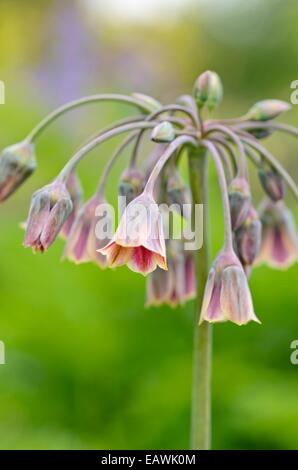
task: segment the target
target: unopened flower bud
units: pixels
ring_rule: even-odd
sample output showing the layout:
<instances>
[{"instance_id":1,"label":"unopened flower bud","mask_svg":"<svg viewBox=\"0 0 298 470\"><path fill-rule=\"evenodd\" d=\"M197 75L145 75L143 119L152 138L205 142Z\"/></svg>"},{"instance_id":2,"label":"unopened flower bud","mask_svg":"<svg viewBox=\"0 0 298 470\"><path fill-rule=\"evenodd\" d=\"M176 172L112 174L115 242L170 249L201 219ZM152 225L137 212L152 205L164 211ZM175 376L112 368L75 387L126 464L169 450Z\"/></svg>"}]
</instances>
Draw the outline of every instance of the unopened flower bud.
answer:
<instances>
[{"instance_id":1,"label":"unopened flower bud","mask_svg":"<svg viewBox=\"0 0 298 470\"><path fill-rule=\"evenodd\" d=\"M213 110L219 103L222 99L223 95L223 88L221 80L217 73L210 71L206 71L200 75L195 83L194 88L194 97L196 101L199 108L201 108L206 104L209 110Z\"/></svg>"},{"instance_id":2,"label":"unopened flower bud","mask_svg":"<svg viewBox=\"0 0 298 470\"><path fill-rule=\"evenodd\" d=\"M143 172L136 168L127 168L123 173L120 179L118 189L118 195L126 198L126 204L128 204L140 194L143 189L144 183L144 176Z\"/></svg>"},{"instance_id":3,"label":"unopened flower bud","mask_svg":"<svg viewBox=\"0 0 298 470\"><path fill-rule=\"evenodd\" d=\"M242 177L235 177L231 182L229 188L229 197L231 217L232 229L235 230L240 227L246 218L248 213L251 201L250 191L248 183L246 179Z\"/></svg>"},{"instance_id":4,"label":"unopened flower bud","mask_svg":"<svg viewBox=\"0 0 298 470\"><path fill-rule=\"evenodd\" d=\"M269 169L261 168L258 173L261 184L264 190L269 197L272 201L276 202L284 198L285 192L285 183L281 175L273 169Z\"/></svg>"},{"instance_id":5,"label":"unopened flower bud","mask_svg":"<svg viewBox=\"0 0 298 470\"><path fill-rule=\"evenodd\" d=\"M251 120L258 121L265 121L270 120L275 118L281 114L287 111L291 108L290 104L286 102L278 100L265 100L258 102L251 107L247 114L247 118Z\"/></svg>"},{"instance_id":6,"label":"unopened flower bud","mask_svg":"<svg viewBox=\"0 0 298 470\"><path fill-rule=\"evenodd\" d=\"M253 264L260 251L261 243L262 225L255 210L251 204L248 215L244 222L241 226L235 233L235 239L236 251L243 266L245 268Z\"/></svg>"},{"instance_id":7,"label":"unopened flower bud","mask_svg":"<svg viewBox=\"0 0 298 470\"><path fill-rule=\"evenodd\" d=\"M34 144L24 141L5 148L0 155L0 201L4 201L32 174L36 167L36 161L34 153Z\"/></svg>"},{"instance_id":8,"label":"unopened flower bud","mask_svg":"<svg viewBox=\"0 0 298 470\"><path fill-rule=\"evenodd\" d=\"M158 143L167 143L173 141L175 138L175 130L173 126L170 122L166 121L159 123L156 127L153 128L151 135L151 140Z\"/></svg>"},{"instance_id":9,"label":"unopened flower bud","mask_svg":"<svg viewBox=\"0 0 298 470\"><path fill-rule=\"evenodd\" d=\"M69 194L64 183L59 181L55 181L44 187L33 194L31 204L29 215L26 225L26 231L24 243L25 247L32 247L34 251L44 252L53 243L71 212L73 205Z\"/></svg>"},{"instance_id":10,"label":"unopened flower bud","mask_svg":"<svg viewBox=\"0 0 298 470\"><path fill-rule=\"evenodd\" d=\"M139 101L142 102L146 105L146 107L150 108L152 112L154 112L160 110L162 106L161 103L154 98L150 96L140 93L134 93L131 95Z\"/></svg>"}]
</instances>

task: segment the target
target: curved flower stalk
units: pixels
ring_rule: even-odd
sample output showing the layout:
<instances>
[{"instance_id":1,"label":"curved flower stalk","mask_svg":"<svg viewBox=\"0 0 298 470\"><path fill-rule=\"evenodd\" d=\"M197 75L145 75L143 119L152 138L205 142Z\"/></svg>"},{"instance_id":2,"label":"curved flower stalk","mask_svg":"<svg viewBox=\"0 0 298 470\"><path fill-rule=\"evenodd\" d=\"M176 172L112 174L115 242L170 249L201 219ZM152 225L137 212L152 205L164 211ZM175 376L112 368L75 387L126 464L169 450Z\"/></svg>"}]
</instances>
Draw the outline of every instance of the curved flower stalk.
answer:
<instances>
[{"instance_id":1,"label":"curved flower stalk","mask_svg":"<svg viewBox=\"0 0 298 470\"><path fill-rule=\"evenodd\" d=\"M149 276L147 284L147 304L156 305L166 303L172 306L181 305L187 300L196 296L196 317L194 329L194 359L191 446L196 449L210 449L211 423L210 400L211 374L211 324L228 320L240 326L259 319L255 315L247 278L254 266L261 261L282 269L297 261L298 246L296 229L291 214L284 203L287 187L298 200L298 188L293 178L274 155L263 146L263 141L276 131L298 137L298 129L273 120L290 109L289 104L278 100L266 100L258 102L239 118L204 120L206 108L213 111L223 98L223 88L220 78L215 72L207 71L200 75L195 83L192 96L183 94L172 104L164 105L154 98L142 94L122 95L115 94L95 95L75 100L53 111L36 126L21 143L4 150L0 156L0 201L7 199L28 177L35 169L34 144L52 122L69 111L91 103L115 101L135 107L138 113L130 118L113 123L90 138L67 162L53 182L34 193L27 223L24 245L32 247L34 251L45 252L60 234L66 239L65 256L76 263L91 261L102 267L127 265L132 270ZM195 235L201 230L204 234L203 246L194 253L185 249L182 238L177 240L168 239L163 228L162 212L158 204L173 203L180 210L191 203L191 214L196 215L196 204L204 204L203 227L196 227ZM132 143L129 161L119 181L118 194L126 197L125 208L115 234L97 238L98 208L106 203L105 186L115 162ZM93 150L108 140L129 133L109 158L95 195L82 206L77 174L79 163ZM214 161L221 192L224 220L224 246L209 269L208 207L207 198L208 178L207 169L210 156ZM255 211L248 177L247 158L251 161L260 180L261 187L268 198L259 215ZM181 177L178 161L186 155L189 163L189 185ZM138 157L144 140L148 138L149 130L153 151L142 161Z\"/></svg>"}]
</instances>

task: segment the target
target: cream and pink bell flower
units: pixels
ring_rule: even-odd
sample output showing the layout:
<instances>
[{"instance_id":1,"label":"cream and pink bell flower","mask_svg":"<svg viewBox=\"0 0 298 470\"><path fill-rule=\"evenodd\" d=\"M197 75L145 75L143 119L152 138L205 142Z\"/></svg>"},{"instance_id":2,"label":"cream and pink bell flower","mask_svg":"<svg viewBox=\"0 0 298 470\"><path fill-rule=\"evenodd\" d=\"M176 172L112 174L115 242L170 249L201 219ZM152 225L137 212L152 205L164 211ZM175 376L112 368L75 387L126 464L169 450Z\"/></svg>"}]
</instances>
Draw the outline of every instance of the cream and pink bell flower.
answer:
<instances>
[{"instance_id":1,"label":"cream and pink bell flower","mask_svg":"<svg viewBox=\"0 0 298 470\"><path fill-rule=\"evenodd\" d=\"M155 270L157 266L163 269L167 269L165 244L162 221L162 216L156 203L151 193L144 191L141 195L136 198L126 207L117 230L112 240L103 248L98 251L107 257L107 262L110 267L115 267L127 264L130 269L145 275Z\"/></svg>"},{"instance_id":2,"label":"cream and pink bell flower","mask_svg":"<svg viewBox=\"0 0 298 470\"><path fill-rule=\"evenodd\" d=\"M107 262L106 257L97 250L107 244L108 240L107 238L98 238L96 232L96 225L98 221L96 214L96 209L101 205L105 204L105 201L97 194L89 199L81 208L77 216L70 233L64 251L64 257L78 264L89 262L94 262L102 268L106 268Z\"/></svg>"},{"instance_id":3,"label":"cream and pink bell flower","mask_svg":"<svg viewBox=\"0 0 298 470\"><path fill-rule=\"evenodd\" d=\"M200 323L207 321L213 323L217 322L230 321L238 325L243 325L253 320L260 323L254 312L251 294L248 285L246 275L240 262L233 251L224 249L217 257L209 273L209 276L206 284L202 306L200 319Z\"/></svg>"},{"instance_id":4,"label":"cream and pink bell flower","mask_svg":"<svg viewBox=\"0 0 298 470\"><path fill-rule=\"evenodd\" d=\"M263 205L260 212L260 216L262 223L262 240L260 254L256 262L265 263L272 267L279 269L286 269L294 263L297 262L298 256L298 236L293 216L291 212L282 201L275 203L268 200Z\"/></svg>"},{"instance_id":5,"label":"cream and pink bell flower","mask_svg":"<svg viewBox=\"0 0 298 470\"><path fill-rule=\"evenodd\" d=\"M168 243L168 271L158 268L148 276L147 287L147 295L146 306L158 306L162 304L166 304L175 307L178 305L182 305L187 301L194 298L196 294L196 280L193 253L183 250L183 240L170 240Z\"/></svg>"},{"instance_id":6,"label":"cream and pink bell flower","mask_svg":"<svg viewBox=\"0 0 298 470\"><path fill-rule=\"evenodd\" d=\"M28 219L26 223L26 230L24 242L24 247L32 247L33 250L43 252L47 250L49 246L53 243L71 212L73 205L69 194L64 183L56 179L54 182L42 188L33 194Z\"/></svg>"}]
</instances>

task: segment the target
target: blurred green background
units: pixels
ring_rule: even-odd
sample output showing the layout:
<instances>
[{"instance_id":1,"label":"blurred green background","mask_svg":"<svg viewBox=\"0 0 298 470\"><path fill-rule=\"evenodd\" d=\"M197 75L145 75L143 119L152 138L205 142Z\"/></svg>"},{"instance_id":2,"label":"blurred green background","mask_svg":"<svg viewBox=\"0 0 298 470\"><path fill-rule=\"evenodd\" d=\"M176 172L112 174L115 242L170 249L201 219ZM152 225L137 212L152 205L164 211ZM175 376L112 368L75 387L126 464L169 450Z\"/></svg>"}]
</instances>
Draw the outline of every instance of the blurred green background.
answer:
<instances>
[{"instance_id":1,"label":"blurred green background","mask_svg":"<svg viewBox=\"0 0 298 470\"><path fill-rule=\"evenodd\" d=\"M50 128L37 143L39 169L12 198L0 206L0 313L0 338L6 345L6 365L0 366L0 448L5 449L181 449L189 446L193 306L190 302L185 309L144 309L145 280L127 269L102 271L93 265L76 266L60 260L64 244L60 240L42 257L22 248L23 233L18 224L26 219L31 192L50 181L80 143L100 127L133 111L124 106L97 105L71 113ZM298 2L289 0L215 0L203 1L155 0L75 1L30 1L0 0L0 78L6 85L6 104L0 106L0 147L19 141L48 111L70 99L86 94L111 91L151 93L166 103L182 93L190 92L197 74L208 68L216 70L223 78L226 99L216 115L226 117L242 114L254 102L263 98L289 99L291 81L298 79ZM298 265L285 272L275 271L262 267L255 269L250 281L256 311L263 324L238 327L227 323L214 327L213 405L213 447L217 449L298 449L298 367L290 364L290 342L298 338L297 305ZM97 150L82 164L80 173L87 198L94 190L97 179L114 146L114 142ZM285 164L293 176L297 177L297 141L278 134L265 143ZM221 245L222 224L218 215L221 208L215 175L210 171L213 256ZM112 176L108 192L113 201L118 173L125 165L125 157ZM298 107L286 116L288 122L298 125ZM260 190L256 177L251 176L257 203ZM293 209L294 201L289 193L287 202Z\"/></svg>"}]
</instances>

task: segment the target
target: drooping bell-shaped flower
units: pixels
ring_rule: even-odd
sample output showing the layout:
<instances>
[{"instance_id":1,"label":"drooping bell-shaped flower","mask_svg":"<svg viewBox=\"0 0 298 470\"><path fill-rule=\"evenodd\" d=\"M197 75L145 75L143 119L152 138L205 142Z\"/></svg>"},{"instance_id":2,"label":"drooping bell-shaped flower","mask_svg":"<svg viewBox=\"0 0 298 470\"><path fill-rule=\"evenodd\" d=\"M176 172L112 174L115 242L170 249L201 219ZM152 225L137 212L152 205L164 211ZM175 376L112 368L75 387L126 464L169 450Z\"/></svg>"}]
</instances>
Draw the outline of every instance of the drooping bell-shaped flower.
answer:
<instances>
[{"instance_id":1,"label":"drooping bell-shaped flower","mask_svg":"<svg viewBox=\"0 0 298 470\"><path fill-rule=\"evenodd\" d=\"M233 230L239 228L246 218L250 207L251 201L250 189L248 182L246 178L237 176L231 182L229 186L229 198L231 217L231 221Z\"/></svg>"},{"instance_id":2,"label":"drooping bell-shaped flower","mask_svg":"<svg viewBox=\"0 0 298 470\"><path fill-rule=\"evenodd\" d=\"M97 194L92 197L81 207L73 225L66 244L64 252L64 257L78 264L88 262L94 262L104 269L107 266L106 257L97 250L106 245L108 241L106 235L100 237L96 232L96 226L98 219L96 215L96 210L101 205L105 205L105 202L100 195Z\"/></svg>"},{"instance_id":3,"label":"drooping bell-shaped flower","mask_svg":"<svg viewBox=\"0 0 298 470\"><path fill-rule=\"evenodd\" d=\"M34 153L34 144L24 141L8 147L3 150L0 155L0 201L3 201L9 197L34 171L36 167L36 161Z\"/></svg>"},{"instance_id":4,"label":"drooping bell-shaped flower","mask_svg":"<svg viewBox=\"0 0 298 470\"><path fill-rule=\"evenodd\" d=\"M158 268L148 276L147 287L147 295L146 306L158 306L162 304L167 304L174 308L178 305L182 305L187 301L195 297L196 293L196 281L194 260L192 252L183 251L183 241L179 240L170 240L168 244L168 271Z\"/></svg>"},{"instance_id":5,"label":"drooping bell-shaped flower","mask_svg":"<svg viewBox=\"0 0 298 470\"><path fill-rule=\"evenodd\" d=\"M269 197L272 201L276 202L284 198L285 194L285 182L280 174L273 169L261 168L258 173L261 184L265 192Z\"/></svg>"},{"instance_id":6,"label":"drooping bell-shaped flower","mask_svg":"<svg viewBox=\"0 0 298 470\"><path fill-rule=\"evenodd\" d=\"M82 188L78 177L75 171L72 171L69 176L66 182L66 187L70 195L72 201L73 207L71 213L64 224L61 231L61 235L65 240L69 236L71 229L79 211L82 199Z\"/></svg>"},{"instance_id":7,"label":"drooping bell-shaped flower","mask_svg":"<svg viewBox=\"0 0 298 470\"><path fill-rule=\"evenodd\" d=\"M26 223L26 230L24 242L24 247L32 247L34 251L44 252L54 242L67 218L70 214L72 210L72 201L64 183L56 179L54 182L42 188L33 194L28 219Z\"/></svg>"},{"instance_id":8,"label":"drooping bell-shaped flower","mask_svg":"<svg viewBox=\"0 0 298 470\"><path fill-rule=\"evenodd\" d=\"M256 261L265 263L272 267L281 269L285 269L297 261L298 257L298 237L294 219L291 212L282 201L275 203L268 200L263 205L260 212L260 217L262 224L262 239L260 255Z\"/></svg>"},{"instance_id":9,"label":"drooping bell-shaped flower","mask_svg":"<svg viewBox=\"0 0 298 470\"><path fill-rule=\"evenodd\" d=\"M166 252L161 213L151 193L145 191L130 203L126 208L122 216L116 232L112 240L103 248L98 251L107 256L107 262L110 267L115 267L127 264L130 269L145 275L155 270L157 266L167 270L166 257Z\"/></svg>"},{"instance_id":10,"label":"drooping bell-shaped flower","mask_svg":"<svg viewBox=\"0 0 298 470\"><path fill-rule=\"evenodd\" d=\"M262 224L259 219L257 212L251 204L247 217L238 230L236 230L235 235L235 240L236 252L242 264L245 269L252 265L259 253L261 245Z\"/></svg>"},{"instance_id":11,"label":"drooping bell-shaped flower","mask_svg":"<svg viewBox=\"0 0 298 470\"><path fill-rule=\"evenodd\" d=\"M255 314L246 275L240 262L235 254L232 250L223 250L218 255L209 273L209 276L206 284L200 318L200 324L204 321L215 322L230 321L238 325L242 325L247 324L251 320L259 322Z\"/></svg>"}]
</instances>

